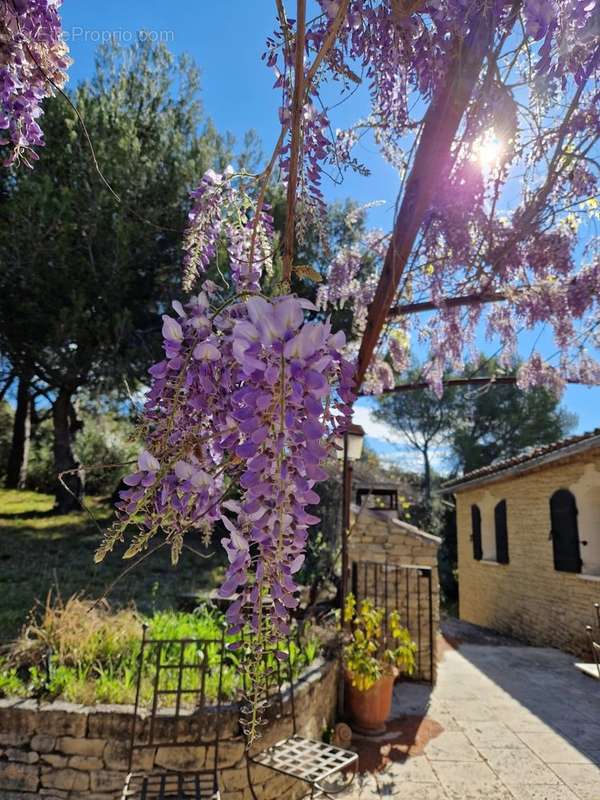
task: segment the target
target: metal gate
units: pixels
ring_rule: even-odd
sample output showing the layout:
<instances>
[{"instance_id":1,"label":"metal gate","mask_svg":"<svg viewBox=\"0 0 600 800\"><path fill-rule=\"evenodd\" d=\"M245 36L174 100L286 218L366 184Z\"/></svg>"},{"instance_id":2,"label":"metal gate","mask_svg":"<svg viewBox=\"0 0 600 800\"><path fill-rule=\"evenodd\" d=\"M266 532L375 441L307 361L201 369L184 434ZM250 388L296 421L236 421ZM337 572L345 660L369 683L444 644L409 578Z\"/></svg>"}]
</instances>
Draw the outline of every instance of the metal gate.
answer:
<instances>
[{"instance_id":1,"label":"metal gate","mask_svg":"<svg viewBox=\"0 0 600 800\"><path fill-rule=\"evenodd\" d=\"M432 568L428 566L410 565L398 565L385 562L363 561L353 561L350 567L349 586L357 601L368 598L377 606L384 610L386 623L388 614L396 609L399 613L401 622L409 631L417 646L416 657L416 666L413 678L434 683L435 677L435 634L433 612Z\"/></svg>"}]
</instances>

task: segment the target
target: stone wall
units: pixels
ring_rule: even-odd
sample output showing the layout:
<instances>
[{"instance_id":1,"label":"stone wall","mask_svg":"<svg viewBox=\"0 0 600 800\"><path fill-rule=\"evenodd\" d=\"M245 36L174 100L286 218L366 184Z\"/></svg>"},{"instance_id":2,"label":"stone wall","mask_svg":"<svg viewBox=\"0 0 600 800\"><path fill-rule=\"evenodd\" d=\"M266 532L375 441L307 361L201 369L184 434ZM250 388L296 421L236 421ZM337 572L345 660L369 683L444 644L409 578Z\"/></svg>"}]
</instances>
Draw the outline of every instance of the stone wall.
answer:
<instances>
[{"instance_id":1,"label":"stone wall","mask_svg":"<svg viewBox=\"0 0 600 800\"><path fill-rule=\"evenodd\" d=\"M102 706L86 707L65 703L41 704L34 700L0 699L0 800L32 800L39 797L48 800L115 800L120 797L127 768L133 708L122 706ZM312 738L320 739L324 731L334 720L337 697L337 668L335 663L321 661L311 667L295 685L296 712L299 732ZM230 705L222 717L221 740L219 751L220 783L223 800L250 800L244 746L238 723L239 711L236 705ZM133 765L138 768L167 767L183 769L201 768L210 755L205 747L187 747L169 748L159 746L155 749L138 751L144 755ZM295 800L306 792L306 785L262 767L252 766L251 771L256 794L262 800L286 797ZM270 723L258 744L259 750L291 734L290 717ZM179 740L187 734L180 721Z\"/></svg>"},{"instance_id":2,"label":"stone wall","mask_svg":"<svg viewBox=\"0 0 600 800\"><path fill-rule=\"evenodd\" d=\"M584 626L592 622L592 603L600 601L600 576L561 572L554 569L549 502L551 495L560 488L567 488L574 492L580 507L577 489L583 477L593 470L596 476L596 491L600 493L600 452L583 454L537 468L527 473L498 480L473 488L456 489L458 539L459 590L459 611L461 619L513 635L532 644L553 646L590 658ZM510 564L499 564L488 556L493 523L493 506L502 499L507 500L507 521ZM470 506L477 503L482 510L482 538L484 542L484 560L478 562L473 558ZM582 535L580 514L580 538L591 542L592 536L600 540L600 518L596 517L594 531ZM581 548L584 559L587 545Z\"/></svg>"},{"instance_id":3,"label":"stone wall","mask_svg":"<svg viewBox=\"0 0 600 800\"><path fill-rule=\"evenodd\" d=\"M441 542L439 538L397 519L390 512L361 509L357 506L352 506L351 522L348 553L350 562L375 562L408 567L418 566L431 568L431 636L430 631L430 614L428 592L428 580L416 570L403 570L403 579L398 592L398 606L403 624L407 624L414 639L419 644L420 668L414 678L435 682L436 672L436 642L439 623L439 602L438 549ZM373 585L375 574L368 574L369 594L376 602L382 598L382 586ZM396 607L396 588L388 586L389 609Z\"/></svg>"}]
</instances>

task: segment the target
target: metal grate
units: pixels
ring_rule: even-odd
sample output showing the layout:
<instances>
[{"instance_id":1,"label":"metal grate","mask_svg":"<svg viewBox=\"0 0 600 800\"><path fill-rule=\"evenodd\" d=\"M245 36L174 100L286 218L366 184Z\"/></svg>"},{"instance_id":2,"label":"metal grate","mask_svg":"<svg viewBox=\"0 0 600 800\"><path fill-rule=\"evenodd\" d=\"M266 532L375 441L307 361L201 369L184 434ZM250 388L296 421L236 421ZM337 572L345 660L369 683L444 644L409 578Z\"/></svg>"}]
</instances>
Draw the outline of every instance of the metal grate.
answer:
<instances>
[{"instance_id":1,"label":"metal grate","mask_svg":"<svg viewBox=\"0 0 600 800\"><path fill-rule=\"evenodd\" d=\"M292 736L273 745L253 758L254 762L311 784L322 784L335 774L355 767L358 757L356 753L331 745L321 742L296 736Z\"/></svg>"},{"instance_id":2,"label":"metal grate","mask_svg":"<svg viewBox=\"0 0 600 800\"><path fill-rule=\"evenodd\" d=\"M128 774L122 795L122 800L130 800L134 798L141 800L219 800L220 796L214 773L200 773L163 772L146 774L138 773Z\"/></svg>"},{"instance_id":3,"label":"metal grate","mask_svg":"<svg viewBox=\"0 0 600 800\"><path fill-rule=\"evenodd\" d=\"M315 790L328 797L346 788L356 775L359 755L350 751L297 735L293 672L289 657L290 643L288 639L288 658L283 661L273 656L281 648L267 648L262 655L266 679L262 694L267 718L288 719L292 735L261 751L247 754L248 781L253 798L259 800L253 787L251 763L268 768L304 782L310 785L313 798ZM332 785L323 786L326 781Z\"/></svg>"},{"instance_id":4,"label":"metal grate","mask_svg":"<svg viewBox=\"0 0 600 800\"><path fill-rule=\"evenodd\" d=\"M399 565L386 562L356 561L351 564L349 585L357 601L368 598L385 612L386 625L388 614L395 610L399 612L401 624L407 628L417 645L415 678L432 682L435 678L435 635L433 613L433 591L432 568L428 566L412 565Z\"/></svg>"},{"instance_id":5,"label":"metal grate","mask_svg":"<svg viewBox=\"0 0 600 800\"><path fill-rule=\"evenodd\" d=\"M190 639L167 640L147 639L145 630L141 647L135 706L135 714L131 740L131 751L162 745L172 747L190 745L189 729L190 725L189 717L201 710L205 712L205 716L196 718L195 744L215 745L218 741L221 703L224 642L224 632L221 639ZM147 688L150 688L149 713L143 721L139 714ZM186 720L186 734L182 738L180 721ZM202 724L210 720L212 724Z\"/></svg>"},{"instance_id":6,"label":"metal grate","mask_svg":"<svg viewBox=\"0 0 600 800\"><path fill-rule=\"evenodd\" d=\"M138 663L135 704L132 724L128 773L121 797L124 800L219 800L217 775L221 718L223 665L225 641L223 631L220 639L148 639L146 625L144 627ZM196 770L169 768L144 771L134 769L136 752L158 746L166 748L189 747L203 747L212 758L212 764ZM141 708L149 700L149 710L142 715Z\"/></svg>"}]
</instances>

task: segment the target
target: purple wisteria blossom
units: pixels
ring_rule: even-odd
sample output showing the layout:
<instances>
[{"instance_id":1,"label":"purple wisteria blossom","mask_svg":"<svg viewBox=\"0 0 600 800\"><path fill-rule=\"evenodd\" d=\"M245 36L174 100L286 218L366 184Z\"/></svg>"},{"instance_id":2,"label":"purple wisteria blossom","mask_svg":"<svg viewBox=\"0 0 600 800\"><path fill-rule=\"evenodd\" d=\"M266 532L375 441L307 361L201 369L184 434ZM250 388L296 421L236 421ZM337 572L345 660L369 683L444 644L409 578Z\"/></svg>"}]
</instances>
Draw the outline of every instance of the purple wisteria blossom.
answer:
<instances>
[{"instance_id":1,"label":"purple wisteria blossom","mask_svg":"<svg viewBox=\"0 0 600 800\"><path fill-rule=\"evenodd\" d=\"M163 315L164 359L150 368L151 386L146 399L142 423L145 444L134 473L126 477L118 506L119 519L96 555L100 561L123 536L128 524L139 528L125 555L129 558L142 551L159 531L167 538L176 561L188 537L209 536L214 523L221 520L229 532L223 542L230 564L219 594L232 600L227 616L233 633L248 624L255 634L254 651L262 652L265 634L275 641L287 632L289 612L298 604L295 576L303 564L309 526L319 521L310 509L320 501L314 485L327 476L321 465L334 446L334 438L349 424L352 414L354 365L342 356L345 334L332 332L330 322L305 322L304 310L312 304L288 295L268 300L256 295L241 301L233 297L229 305L217 312L211 309L208 295L203 292L184 305L174 302L175 316ZM234 488L239 487L239 501L229 497ZM250 727L259 724L255 716Z\"/></svg>"},{"instance_id":2,"label":"purple wisteria blossom","mask_svg":"<svg viewBox=\"0 0 600 800\"><path fill-rule=\"evenodd\" d=\"M66 71L71 61L67 54L68 48L64 40L60 17L58 11L62 0L6 0L0 4L0 38L2 42L2 51L0 55L0 144L10 146L10 152L5 161L5 166L21 161L30 166L38 157L34 148L44 145L44 137L39 122L41 116L43 99L54 94L53 84L61 88L67 80Z\"/></svg>"},{"instance_id":3,"label":"purple wisteria blossom","mask_svg":"<svg viewBox=\"0 0 600 800\"><path fill-rule=\"evenodd\" d=\"M183 289L190 290L198 276L204 272L212 259L216 256L218 242L222 227L223 209L227 204L230 187L225 177L211 169L204 174L198 187L190 193L192 204L183 243Z\"/></svg>"},{"instance_id":4,"label":"purple wisteria blossom","mask_svg":"<svg viewBox=\"0 0 600 800\"><path fill-rule=\"evenodd\" d=\"M269 206L264 204L258 215L249 211L253 206L253 201L244 191L241 178L235 175L232 168L228 167L222 175L211 169L205 173L198 187L191 192L192 207L189 213L183 244L183 288L189 291L215 258L220 240L226 246L229 262L229 270L235 290L239 293L257 293L260 289L260 282L263 275L268 275L272 272L274 245L274 228Z\"/></svg>"}]
</instances>

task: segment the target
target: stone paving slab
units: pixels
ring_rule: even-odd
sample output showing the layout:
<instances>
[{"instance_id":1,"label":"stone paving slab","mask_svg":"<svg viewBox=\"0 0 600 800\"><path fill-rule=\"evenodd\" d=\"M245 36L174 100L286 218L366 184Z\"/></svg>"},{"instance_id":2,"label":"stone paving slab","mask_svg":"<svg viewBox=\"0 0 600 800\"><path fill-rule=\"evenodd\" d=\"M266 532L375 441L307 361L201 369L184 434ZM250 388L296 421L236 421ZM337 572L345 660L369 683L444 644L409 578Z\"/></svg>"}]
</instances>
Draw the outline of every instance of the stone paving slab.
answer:
<instances>
[{"instance_id":1,"label":"stone paving slab","mask_svg":"<svg viewBox=\"0 0 600 800\"><path fill-rule=\"evenodd\" d=\"M432 740L428 745L427 750L427 758L431 761L472 762L481 761L481 756L477 750L471 743L465 733L461 732L444 731L441 735Z\"/></svg>"},{"instance_id":2,"label":"stone paving slab","mask_svg":"<svg viewBox=\"0 0 600 800\"><path fill-rule=\"evenodd\" d=\"M506 784L510 783L536 785L536 784L549 785L560 783L559 777L533 752L527 749L490 749L482 751L483 756L496 775Z\"/></svg>"},{"instance_id":3,"label":"stone paving slab","mask_svg":"<svg viewBox=\"0 0 600 800\"><path fill-rule=\"evenodd\" d=\"M410 756L404 761L389 764L383 771L359 777L348 791L338 797L342 800L484 800L600 800L600 685L575 670L572 657L553 649L527 647L513 642L484 637L479 644L472 641L446 651L439 667L437 686L432 690L428 685L403 683L396 687L393 715L422 715L440 724L444 731L427 742L421 755Z\"/></svg>"}]
</instances>

